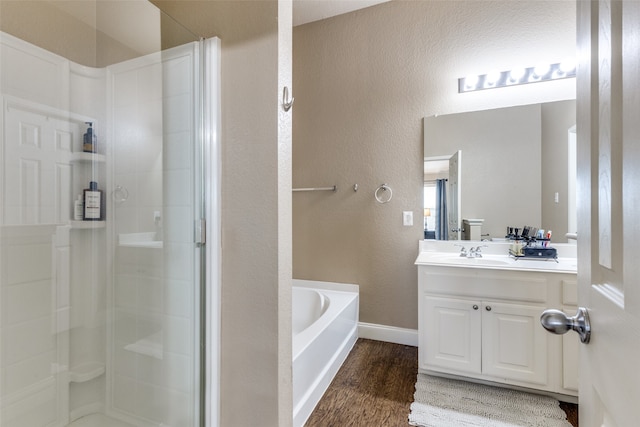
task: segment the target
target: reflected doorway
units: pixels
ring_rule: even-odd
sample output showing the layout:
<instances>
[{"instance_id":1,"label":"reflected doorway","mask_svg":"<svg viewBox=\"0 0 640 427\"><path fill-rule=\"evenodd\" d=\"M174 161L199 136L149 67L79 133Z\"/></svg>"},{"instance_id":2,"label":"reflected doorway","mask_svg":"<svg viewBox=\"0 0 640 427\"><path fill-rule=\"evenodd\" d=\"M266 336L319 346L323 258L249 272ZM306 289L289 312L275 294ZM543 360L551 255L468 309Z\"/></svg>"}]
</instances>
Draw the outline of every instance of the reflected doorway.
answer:
<instances>
[{"instance_id":1,"label":"reflected doorway","mask_svg":"<svg viewBox=\"0 0 640 427\"><path fill-rule=\"evenodd\" d=\"M424 238L440 240L458 240L462 239L461 200L460 184L461 180L461 166L462 154L459 150L452 155L429 157L424 158L424 188L423 192L424 214Z\"/></svg>"}]
</instances>

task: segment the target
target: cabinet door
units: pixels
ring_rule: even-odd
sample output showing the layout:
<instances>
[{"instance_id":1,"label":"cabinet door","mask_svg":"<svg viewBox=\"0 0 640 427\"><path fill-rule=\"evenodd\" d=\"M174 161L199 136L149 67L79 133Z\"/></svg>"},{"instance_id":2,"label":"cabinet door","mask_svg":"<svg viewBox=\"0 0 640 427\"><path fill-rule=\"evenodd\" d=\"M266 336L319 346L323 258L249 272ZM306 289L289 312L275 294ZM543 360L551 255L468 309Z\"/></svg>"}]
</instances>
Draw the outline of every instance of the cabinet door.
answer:
<instances>
[{"instance_id":1,"label":"cabinet door","mask_svg":"<svg viewBox=\"0 0 640 427\"><path fill-rule=\"evenodd\" d=\"M566 334L562 336L562 368L563 376L562 387L565 389L560 392L578 395L579 352L580 341L578 336L574 334ZM565 306L562 310L569 316L574 316L577 310L577 307Z\"/></svg>"},{"instance_id":2,"label":"cabinet door","mask_svg":"<svg viewBox=\"0 0 640 427\"><path fill-rule=\"evenodd\" d=\"M548 381L547 350L549 337L539 323L540 316L544 308L540 307L492 302L483 302L482 311L482 332L483 336L482 353L482 368L483 374L500 378L543 385L547 385Z\"/></svg>"},{"instance_id":3,"label":"cabinet door","mask_svg":"<svg viewBox=\"0 0 640 427\"><path fill-rule=\"evenodd\" d=\"M476 373L481 373L481 302L435 297L424 295L422 303L421 322L420 368L434 370L453 370L461 372Z\"/></svg>"}]
</instances>

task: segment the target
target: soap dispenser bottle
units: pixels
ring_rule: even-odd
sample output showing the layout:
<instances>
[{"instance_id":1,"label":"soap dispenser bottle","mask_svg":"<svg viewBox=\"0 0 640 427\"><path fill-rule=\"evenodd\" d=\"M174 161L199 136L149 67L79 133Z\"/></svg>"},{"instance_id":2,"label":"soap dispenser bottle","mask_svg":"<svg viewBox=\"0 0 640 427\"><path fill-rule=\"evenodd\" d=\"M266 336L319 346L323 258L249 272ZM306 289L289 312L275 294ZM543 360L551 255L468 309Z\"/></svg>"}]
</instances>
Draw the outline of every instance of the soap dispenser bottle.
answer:
<instances>
[{"instance_id":1,"label":"soap dispenser bottle","mask_svg":"<svg viewBox=\"0 0 640 427\"><path fill-rule=\"evenodd\" d=\"M94 124L91 122L85 122L88 126L87 130L83 137L83 152L93 153L97 153L97 139L92 126Z\"/></svg>"},{"instance_id":2,"label":"soap dispenser bottle","mask_svg":"<svg viewBox=\"0 0 640 427\"><path fill-rule=\"evenodd\" d=\"M83 220L104 220L104 195L103 191L98 189L97 182L91 181L88 189L84 189L83 194L83 199L84 211Z\"/></svg>"}]
</instances>

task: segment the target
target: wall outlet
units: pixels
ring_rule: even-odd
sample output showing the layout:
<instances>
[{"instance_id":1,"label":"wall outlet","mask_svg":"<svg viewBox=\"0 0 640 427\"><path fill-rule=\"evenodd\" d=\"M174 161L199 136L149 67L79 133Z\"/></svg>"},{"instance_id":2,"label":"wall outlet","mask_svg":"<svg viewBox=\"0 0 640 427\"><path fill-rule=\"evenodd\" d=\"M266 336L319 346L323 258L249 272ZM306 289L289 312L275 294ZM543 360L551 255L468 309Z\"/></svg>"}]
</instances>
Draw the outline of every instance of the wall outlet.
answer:
<instances>
[{"instance_id":1,"label":"wall outlet","mask_svg":"<svg viewBox=\"0 0 640 427\"><path fill-rule=\"evenodd\" d=\"M413 212L411 211L403 211L403 225L406 226L412 226L413 224Z\"/></svg>"}]
</instances>

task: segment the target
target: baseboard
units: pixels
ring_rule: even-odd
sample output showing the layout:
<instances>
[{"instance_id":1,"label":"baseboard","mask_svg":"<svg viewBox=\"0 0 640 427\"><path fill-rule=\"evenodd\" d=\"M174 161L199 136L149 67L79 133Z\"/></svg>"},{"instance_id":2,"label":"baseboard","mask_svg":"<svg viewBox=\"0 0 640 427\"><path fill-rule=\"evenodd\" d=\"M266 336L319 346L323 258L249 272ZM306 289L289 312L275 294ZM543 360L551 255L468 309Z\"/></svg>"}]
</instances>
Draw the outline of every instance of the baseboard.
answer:
<instances>
[{"instance_id":1,"label":"baseboard","mask_svg":"<svg viewBox=\"0 0 640 427\"><path fill-rule=\"evenodd\" d=\"M359 322L358 329L358 334L359 338L363 338L400 344L418 347L418 331L414 329L401 328L391 326Z\"/></svg>"}]
</instances>

